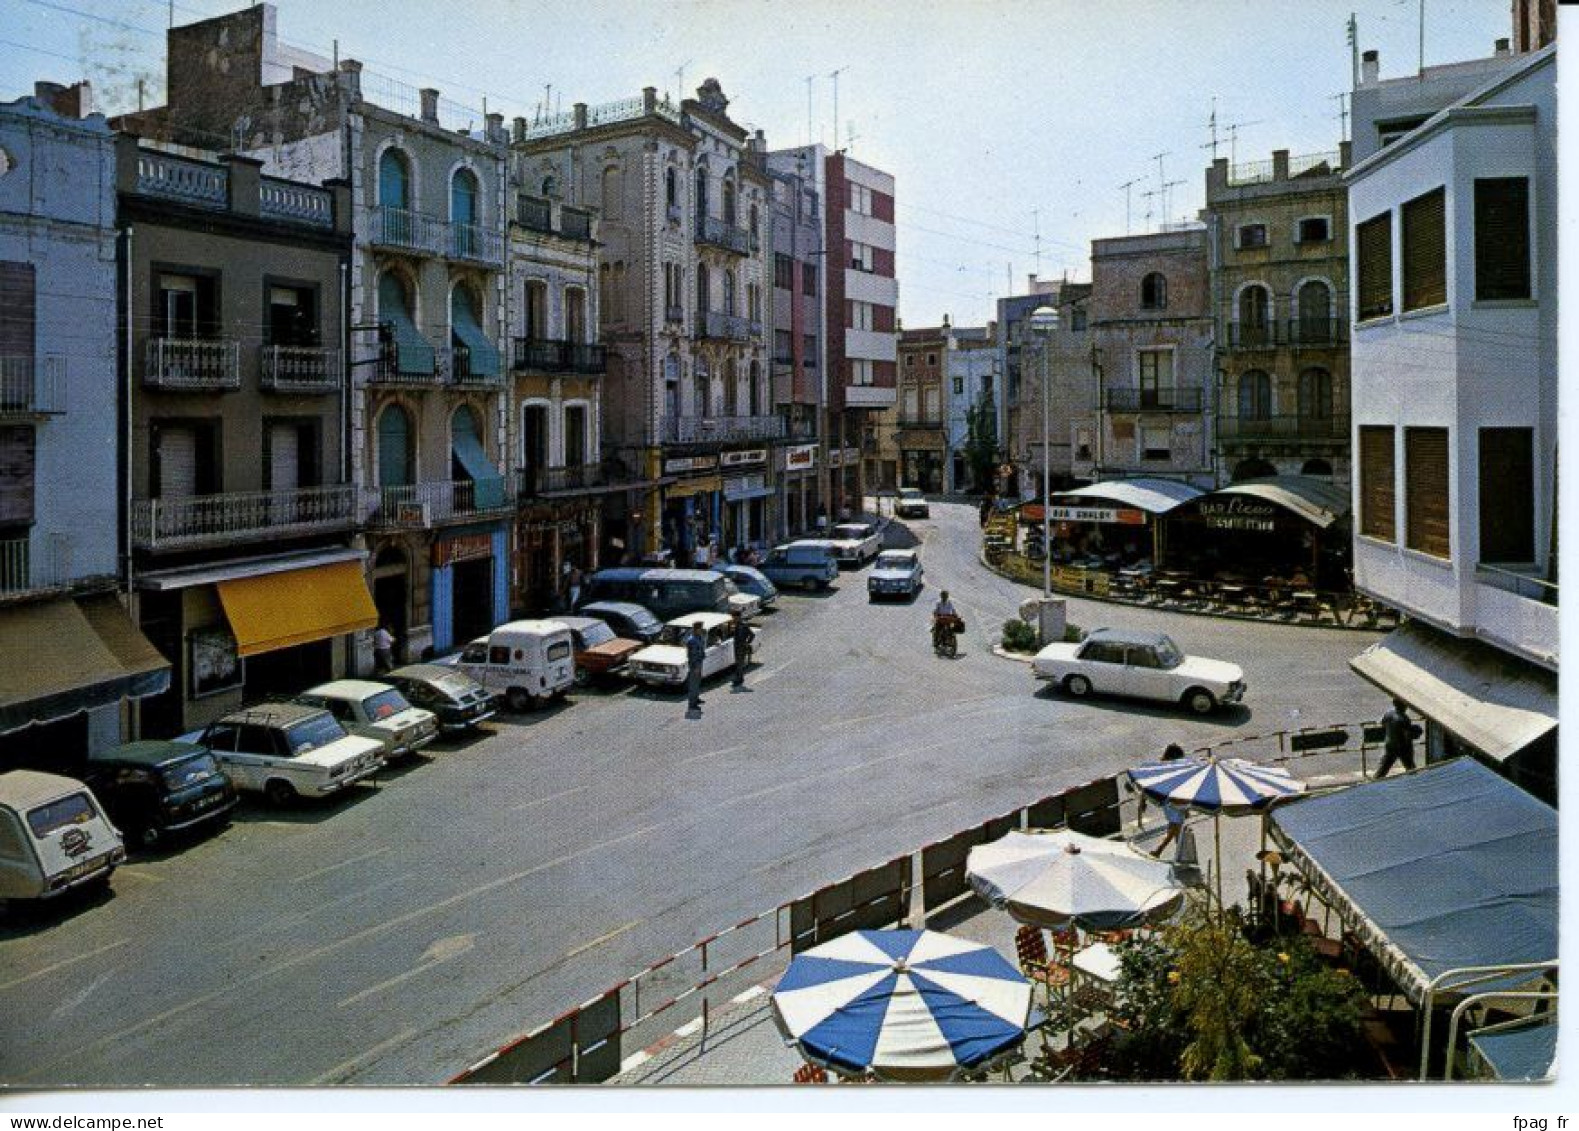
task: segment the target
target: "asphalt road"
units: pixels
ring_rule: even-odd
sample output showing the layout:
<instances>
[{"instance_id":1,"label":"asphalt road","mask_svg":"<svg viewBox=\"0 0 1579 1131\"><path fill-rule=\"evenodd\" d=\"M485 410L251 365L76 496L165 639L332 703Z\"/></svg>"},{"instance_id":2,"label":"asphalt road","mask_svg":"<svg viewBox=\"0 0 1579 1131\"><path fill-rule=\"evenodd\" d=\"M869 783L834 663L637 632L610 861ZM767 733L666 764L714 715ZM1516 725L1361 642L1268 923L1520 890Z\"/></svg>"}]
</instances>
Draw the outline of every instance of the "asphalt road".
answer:
<instances>
[{"instance_id":1,"label":"asphalt road","mask_svg":"<svg viewBox=\"0 0 1579 1131\"><path fill-rule=\"evenodd\" d=\"M225 831L173 850L137 857L115 875L113 896L0 918L0 1084L21 1087L437 1084L498 1045L656 959L745 916L1064 787L1135 763L1174 739L1188 746L1281 727L1376 716L1384 705L1346 666L1374 635L1196 617L1073 600L1073 623L1164 629L1189 651L1242 663L1250 686L1246 704L1203 720L1160 706L1039 694L1027 666L991 655L993 638L1027 592L980 567L975 509L934 503L933 518L890 527L891 545L920 540L929 586L917 603L868 606L863 573L847 573L829 596L785 595L763 624L748 693L710 684L700 717L686 717L683 698L627 688L589 691L557 709L499 720L484 737L451 745L338 801L281 811L248 805ZM951 589L969 626L957 660L935 658L928 645L929 607L939 588Z\"/></svg>"}]
</instances>

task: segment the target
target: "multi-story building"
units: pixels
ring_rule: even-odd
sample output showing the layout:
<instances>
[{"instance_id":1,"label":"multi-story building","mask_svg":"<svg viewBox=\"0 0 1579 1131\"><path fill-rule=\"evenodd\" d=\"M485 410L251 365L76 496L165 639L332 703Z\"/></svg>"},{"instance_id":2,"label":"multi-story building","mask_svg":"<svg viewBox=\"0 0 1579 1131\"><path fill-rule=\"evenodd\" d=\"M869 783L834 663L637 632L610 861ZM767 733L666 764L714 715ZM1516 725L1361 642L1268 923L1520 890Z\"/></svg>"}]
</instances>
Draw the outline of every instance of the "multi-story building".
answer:
<instances>
[{"instance_id":1,"label":"multi-story building","mask_svg":"<svg viewBox=\"0 0 1579 1131\"><path fill-rule=\"evenodd\" d=\"M978 484L967 453L970 436L970 414L979 410L996 416L996 407L1004 402L998 380L1000 372L996 327L990 323L984 327L951 327L943 379L945 457L943 491L951 493L990 489L992 484Z\"/></svg>"},{"instance_id":2,"label":"multi-story building","mask_svg":"<svg viewBox=\"0 0 1579 1131\"><path fill-rule=\"evenodd\" d=\"M1020 489L1025 496L1041 495L1045 466L1048 483L1054 491L1074 486L1078 475L1088 475L1095 462L1096 412L1099 380L1090 328L1091 283L1041 282L1032 277L1032 294L999 301L1016 319L1012 339L1003 338L1003 351L1016 367L1016 402L1005 416L1010 429L1005 444L1013 465L1025 474ZM1057 327L1049 332L1030 329L1030 315L1039 306L1049 306L1058 312ZM1043 380L1048 384L1044 401ZM1044 450L1044 411L1046 423Z\"/></svg>"},{"instance_id":3,"label":"multi-story building","mask_svg":"<svg viewBox=\"0 0 1579 1131\"><path fill-rule=\"evenodd\" d=\"M899 389L897 410L882 413L894 419L897 462L897 483L883 482L885 489L895 486L914 487L933 494L943 491L947 462L946 419L944 411L945 375L953 328L946 320L941 327L901 329L898 349Z\"/></svg>"},{"instance_id":4,"label":"multi-story building","mask_svg":"<svg viewBox=\"0 0 1579 1131\"><path fill-rule=\"evenodd\" d=\"M124 358L130 399L128 428L134 609L143 632L171 659L175 676L167 692L142 704L142 733L164 736L197 726L247 701L358 670L357 636L377 626L361 563L366 554L351 545L362 514L344 442L347 422L344 293L351 252L351 199L343 181L321 187L262 176L255 158L168 152L123 133L118 139L117 181L125 294Z\"/></svg>"},{"instance_id":5,"label":"multi-story building","mask_svg":"<svg viewBox=\"0 0 1579 1131\"><path fill-rule=\"evenodd\" d=\"M129 731L123 703L161 692L169 682L169 665L134 628L116 592L121 531L118 396L114 137L102 116L93 113L90 87L38 83L33 96L0 105L0 646L7 658L0 666L0 770L24 766L73 773L90 750L115 744Z\"/></svg>"},{"instance_id":6,"label":"multi-story building","mask_svg":"<svg viewBox=\"0 0 1579 1131\"><path fill-rule=\"evenodd\" d=\"M278 43L273 5L260 5L168 31L168 104L121 120L132 133L189 145L225 144L262 161L264 173L312 182L341 178L349 183L356 245L347 272L351 385L347 450L352 482L364 487L362 514L373 597L407 657L446 650L508 617L513 483L507 474L508 440L503 352L505 300L506 137L500 115L490 114L478 135L441 121L441 95L364 76L356 60L329 61Z\"/></svg>"},{"instance_id":7,"label":"multi-story building","mask_svg":"<svg viewBox=\"0 0 1579 1131\"><path fill-rule=\"evenodd\" d=\"M1036 432L1036 446L1040 446L1040 383L1026 392L1027 366L1035 367L1029 379L1039 379L1042 342L1032 334L1028 318L1036 308L1056 302L1062 283L1057 280L1045 280L1032 273L1028 278L1027 293L999 298L996 303L996 343L1003 383L998 401L998 430L1014 471L999 485L1007 494L1018 497L1023 486L1017 480L1034 469L1040 489L1040 463L1033 469L1027 465L1031 446L1020 441L1028 428Z\"/></svg>"},{"instance_id":8,"label":"multi-story building","mask_svg":"<svg viewBox=\"0 0 1579 1131\"><path fill-rule=\"evenodd\" d=\"M830 507L837 513L860 510L863 495L882 481L876 413L897 405L897 329L898 284L896 276L895 180L891 175L817 144L775 153L775 159L793 161L803 157L809 167L822 167L825 220L828 395L828 426L825 440L830 468Z\"/></svg>"},{"instance_id":9,"label":"multi-story building","mask_svg":"<svg viewBox=\"0 0 1579 1131\"><path fill-rule=\"evenodd\" d=\"M643 467L660 488L649 493L640 512L610 524L632 551L666 549L685 559L702 547L764 542L779 525L772 508L774 447L788 441L784 418L772 410L764 305L771 243L766 237L769 180L761 144L728 116L728 98L711 78L677 108L648 87L639 98L594 108L578 103L571 113L518 125L513 146L520 176L555 181L566 203L599 208L602 251L600 319L608 352L604 399L605 440L627 467Z\"/></svg>"},{"instance_id":10,"label":"multi-story building","mask_svg":"<svg viewBox=\"0 0 1579 1131\"><path fill-rule=\"evenodd\" d=\"M1235 165L1220 157L1207 169L1205 206L1220 383L1216 429L1221 470L1231 481L1294 473L1346 484L1349 478L1346 192L1341 179L1350 148L1344 142L1338 151L1291 158L1287 150L1275 150L1270 161Z\"/></svg>"},{"instance_id":11,"label":"multi-story building","mask_svg":"<svg viewBox=\"0 0 1579 1131\"><path fill-rule=\"evenodd\" d=\"M1407 613L1409 623L1353 662L1357 671L1426 716L1428 758L1466 752L1502 767L1538 794L1555 797L1559 616L1557 580L1558 332L1558 209L1555 45L1522 55L1502 52L1421 78L1381 80L1375 54L1369 52L1354 106L1392 112L1403 97L1425 120L1357 161L1346 177L1349 189L1355 490L1354 580L1357 590ZM1356 144L1383 131L1378 119L1356 117ZM1481 82L1465 93L1462 75L1473 71Z\"/></svg>"},{"instance_id":12,"label":"multi-story building","mask_svg":"<svg viewBox=\"0 0 1579 1131\"><path fill-rule=\"evenodd\" d=\"M1093 241L1089 324L1100 395L1094 416L1072 422L1077 450L1072 463L1074 476L1095 480L1133 476L1172 478L1208 488L1217 485L1213 464L1214 362L1206 230L1198 225L1160 232ZM1088 436L1090 460L1079 458Z\"/></svg>"},{"instance_id":13,"label":"multi-story building","mask_svg":"<svg viewBox=\"0 0 1579 1131\"><path fill-rule=\"evenodd\" d=\"M820 284L825 263L821 169L810 166L804 154L794 159L770 152L767 165L772 184L770 201L773 282L772 321L773 404L784 419L789 443L779 450L777 472L780 496L778 539L813 528L818 512L826 513L827 454L820 450L828 368L826 362L826 312Z\"/></svg>"}]
</instances>

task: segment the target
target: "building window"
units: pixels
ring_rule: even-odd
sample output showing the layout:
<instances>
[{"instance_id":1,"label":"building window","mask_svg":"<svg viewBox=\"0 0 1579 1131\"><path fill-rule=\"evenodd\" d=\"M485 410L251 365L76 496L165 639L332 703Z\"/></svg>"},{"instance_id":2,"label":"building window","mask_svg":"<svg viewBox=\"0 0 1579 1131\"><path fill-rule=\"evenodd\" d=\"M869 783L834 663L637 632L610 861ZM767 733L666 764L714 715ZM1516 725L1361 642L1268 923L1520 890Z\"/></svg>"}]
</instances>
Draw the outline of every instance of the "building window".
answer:
<instances>
[{"instance_id":1,"label":"building window","mask_svg":"<svg viewBox=\"0 0 1579 1131\"><path fill-rule=\"evenodd\" d=\"M1301 244L1312 243L1322 243L1330 241L1330 222L1328 217L1312 217L1299 220L1296 231L1296 242Z\"/></svg>"},{"instance_id":2,"label":"building window","mask_svg":"<svg viewBox=\"0 0 1579 1131\"><path fill-rule=\"evenodd\" d=\"M792 332L788 330L775 330L775 362L782 364L789 364L793 363Z\"/></svg>"},{"instance_id":3,"label":"building window","mask_svg":"<svg viewBox=\"0 0 1579 1131\"><path fill-rule=\"evenodd\" d=\"M1522 177L1510 178L1476 179L1475 184L1475 267L1476 299L1481 300L1528 299L1531 295L1528 180Z\"/></svg>"},{"instance_id":4,"label":"building window","mask_svg":"<svg viewBox=\"0 0 1579 1131\"><path fill-rule=\"evenodd\" d=\"M35 519L37 437L35 428L28 424L0 426L0 481L0 528L15 527L0 534L5 540L25 540L29 537L29 527ZM24 560L19 562L8 561L1 567L0 577L9 578L14 570L26 577ZM152 435L156 443L159 434L156 429Z\"/></svg>"},{"instance_id":5,"label":"building window","mask_svg":"<svg viewBox=\"0 0 1579 1131\"><path fill-rule=\"evenodd\" d=\"M930 367L936 367L937 363L937 353L929 353L927 356L927 365Z\"/></svg>"},{"instance_id":6,"label":"building window","mask_svg":"<svg viewBox=\"0 0 1579 1131\"><path fill-rule=\"evenodd\" d=\"M1331 375L1325 368L1313 367L1301 371L1298 380L1298 413L1301 420L1307 423L1329 421L1332 417L1332 384Z\"/></svg>"},{"instance_id":7,"label":"building window","mask_svg":"<svg viewBox=\"0 0 1579 1131\"><path fill-rule=\"evenodd\" d=\"M752 248L756 249L760 244L760 214L758 206L753 203L750 207L748 229Z\"/></svg>"},{"instance_id":8,"label":"building window","mask_svg":"<svg viewBox=\"0 0 1579 1131\"><path fill-rule=\"evenodd\" d=\"M1483 562L1526 565L1535 561L1535 495L1533 449L1533 430L1528 428L1484 428L1479 430L1479 495L1477 501L1480 537L1479 559Z\"/></svg>"},{"instance_id":9,"label":"building window","mask_svg":"<svg viewBox=\"0 0 1579 1131\"><path fill-rule=\"evenodd\" d=\"M804 295L815 297L818 292L818 268L811 264L803 264L801 269L802 279L802 290Z\"/></svg>"},{"instance_id":10,"label":"building window","mask_svg":"<svg viewBox=\"0 0 1579 1131\"><path fill-rule=\"evenodd\" d=\"M566 405L563 412L564 467L580 467L589 463L587 436L588 411L586 405Z\"/></svg>"},{"instance_id":11,"label":"building window","mask_svg":"<svg viewBox=\"0 0 1579 1131\"><path fill-rule=\"evenodd\" d=\"M475 225L478 221L477 203L479 194L477 178L470 170L462 168L456 171L451 181L450 202L450 218L453 223L463 225Z\"/></svg>"},{"instance_id":12,"label":"building window","mask_svg":"<svg viewBox=\"0 0 1579 1131\"><path fill-rule=\"evenodd\" d=\"M1173 385L1173 351L1168 349L1140 350L1137 355L1137 366L1140 394L1139 403L1141 407L1158 407L1160 395L1159 390L1170 390Z\"/></svg>"},{"instance_id":13,"label":"building window","mask_svg":"<svg viewBox=\"0 0 1579 1131\"><path fill-rule=\"evenodd\" d=\"M729 315L737 314L736 303L736 294L735 277L732 271L725 270L722 277L722 310Z\"/></svg>"},{"instance_id":14,"label":"building window","mask_svg":"<svg viewBox=\"0 0 1579 1131\"><path fill-rule=\"evenodd\" d=\"M952 380L952 387L953 395L958 396L963 395L964 391L964 379L961 377L954 377Z\"/></svg>"},{"instance_id":15,"label":"building window","mask_svg":"<svg viewBox=\"0 0 1579 1131\"><path fill-rule=\"evenodd\" d=\"M806 368L815 368L817 364L817 340L815 335L803 335L803 350L802 365Z\"/></svg>"},{"instance_id":16,"label":"building window","mask_svg":"<svg viewBox=\"0 0 1579 1131\"><path fill-rule=\"evenodd\" d=\"M268 289L268 315L265 330L268 345L295 347L314 347L320 344L317 310L317 290L313 287L271 285ZM11 352L0 348L0 354ZM0 330L0 341L4 331Z\"/></svg>"},{"instance_id":17,"label":"building window","mask_svg":"<svg viewBox=\"0 0 1579 1131\"><path fill-rule=\"evenodd\" d=\"M849 268L871 274L875 269L875 249L869 245L853 241L849 241L850 257Z\"/></svg>"},{"instance_id":18,"label":"building window","mask_svg":"<svg viewBox=\"0 0 1579 1131\"><path fill-rule=\"evenodd\" d=\"M1238 417L1243 420L1268 420L1272 414L1271 380L1268 374L1261 370L1249 370L1241 375L1239 382L1239 394Z\"/></svg>"},{"instance_id":19,"label":"building window","mask_svg":"<svg viewBox=\"0 0 1579 1131\"><path fill-rule=\"evenodd\" d=\"M1237 229L1237 247L1242 249L1263 248L1268 247L1268 232L1266 224L1244 224Z\"/></svg>"},{"instance_id":20,"label":"building window","mask_svg":"<svg viewBox=\"0 0 1579 1131\"><path fill-rule=\"evenodd\" d=\"M793 290L793 261L790 256L776 252L774 259L774 284L776 288L786 290Z\"/></svg>"},{"instance_id":21,"label":"building window","mask_svg":"<svg viewBox=\"0 0 1579 1131\"><path fill-rule=\"evenodd\" d=\"M1142 461L1171 461L1171 430L1169 426L1157 426L1145 425L1140 428L1141 456Z\"/></svg>"},{"instance_id":22,"label":"building window","mask_svg":"<svg viewBox=\"0 0 1579 1131\"><path fill-rule=\"evenodd\" d=\"M709 207L708 179L706 167L696 169L695 178L695 206L696 216L700 219L707 216Z\"/></svg>"},{"instance_id":23,"label":"building window","mask_svg":"<svg viewBox=\"0 0 1579 1131\"><path fill-rule=\"evenodd\" d=\"M869 386L873 384L873 362L868 359L850 359L850 384L856 386Z\"/></svg>"},{"instance_id":24,"label":"building window","mask_svg":"<svg viewBox=\"0 0 1579 1131\"><path fill-rule=\"evenodd\" d=\"M1295 339L1297 343L1316 344L1328 343L1334 340L1331 312L1331 289L1324 281L1312 280L1301 285L1296 295L1297 318Z\"/></svg>"},{"instance_id":25,"label":"building window","mask_svg":"<svg viewBox=\"0 0 1579 1131\"><path fill-rule=\"evenodd\" d=\"M565 338L574 343L583 343L587 341L588 327L586 308L586 291L578 287L566 287L564 291Z\"/></svg>"},{"instance_id":26,"label":"building window","mask_svg":"<svg viewBox=\"0 0 1579 1131\"><path fill-rule=\"evenodd\" d=\"M724 223L732 227L737 224L737 205L735 184L731 177L726 176L722 190L722 218Z\"/></svg>"},{"instance_id":27,"label":"building window","mask_svg":"<svg viewBox=\"0 0 1579 1131\"><path fill-rule=\"evenodd\" d=\"M696 269L696 310L699 316L711 309L710 286L709 272L706 265L699 263Z\"/></svg>"},{"instance_id":28,"label":"building window","mask_svg":"<svg viewBox=\"0 0 1579 1131\"><path fill-rule=\"evenodd\" d=\"M1271 303L1270 290L1262 284L1250 284L1240 291L1237 315L1237 341L1233 344L1251 347L1272 345L1271 322Z\"/></svg>"},{"instance_id":29,"label":"building window","mask_svg":"<svg viewBox=\"0 0 1579 1131\"><path fill-rule=\"evenodd\" d=\"M754 283L747 283L747 317L754 322L760 322L762 317L761 311L760 288Z\"/></svg>"},{"instance_id":30,"label":"building window","mask_svg":"<svg viewBox=\"0 0 1579 1131\"><path fill-rule=\"evenodd\" d=\"M682 278L680 265L667 261L664 265L664 298L666 313L677 310L682 304Z\"/></svg>"},{"instance_id":31,"label":"building window","mask_svg":"<svg viewBox=\"0 0 1579 1131\"><path fill-rule=\"evenodd\" d=\"M541 195L546 198L557 198L559 194L557 177L551 175L546 175L541 182Z\"/></svg>"},{"instance_id":32,"label":"building window","mask_svg":"<svg viewBox=\"0 0 1579 1131\"><path fill-rule=\"evenodd\" d=\"M415 462L414 437L410 415L403 406L391 404L386 406L379 415L377 424L378 462L378 479L380 487L393 487L411 485L414 481Z\"/></svg>"},{"instance_id":33,"label":"building window","mask_svg":"<svg viewBox=\"0 0 1579 1131\"><path fill-rule=\"evenodd\" d=\"M678 207L679 201L678 178L676 169L672 166L665 169L665 186L666 206L671 209Z\"/></svg>"},{"instance_id":34,"label":"building window","mask_svg":"<svg viewBox=\"0 0 1579 1131\"><path fill-rule=\"evenodd\" d=\"M1070 325L1071 332L1084 332L1087 328L1087 313L1085 309L1077 307L1071 310Z\"/></svg>"},{"instance_id":35,"label":"building window","mask_svg":"<svg viewBox=\"0 0 1579 1131\"><path fill-rule=\"evenodd\" d=\"M399 149L389 148L384 151L379 160L378 197L380 206L385 208L406 209L411 208L410 189L410 167L407 157Z\"/></svg>"},{"instance_id":36,"label":"building window","mask_svg":"<svg viewBox=\"0 0 1579 1131\"><path fill-rule=\"evenodd\" d=\"M319 452L320 446L318 420L265 418L263 433L263 478L267 489L279 491L319 486Z\"/></svg>"},{"instance_id":37,"label":"building window","mask_svg":"<svg viewBox=\"0 0 1579 1131\"><path fill-rule=\"evenodd\" d=\"M1451 559L1449 533L1449 459L1448 430L1444 428L1412 428L1405 428L1406 544L1409 548L1443 559Z\"/></svg>"},{"instance_id":38,"label":"building window","mask_svg":"<svg viewBox=\"0 0 1579 1131\"><path fill-rule=\"evenodd\" d=\"M1356 231L1358 302L1358 317L1361 321L1393 314L1392 274L1391 213L1385 212L1358 225Z\"/></svg>"},{"instance_id":39,"label":"building window","mask_svg":"<svg viewBox=\"0 0 1579 1131\"><path fill-rule=\"evenodd\" d=\"M1402 212L1402 310L1409 311L1446 303L1445 190L1440 188L1403 204Z\"/></svg>"},{"instance_id":40,"label":"building window","mask_svg":"<svg viewBox=\"0 0 1579 1131\"><path fill-rule=\"evenodd\" d=\"M216 281L212 276L161 273L158 277L158 288L152 330L155 337L183 340L208 338L218 329Z\"/></svg>"},{"instance_id":41,"label":"building window","mask_svg":"<svg viewBox=\"0 0 1579 1131\"><path fill-rule=\"evenodd\" d=\"M1153 272L1144 276L1141 286L1141 308L1146 309L1165 309L1167 304L1167 286L1165 277L1161 273Z\"/></svg>"},{"instance_id":42,"label":"building window","mask_svg":"<svg viewBox=\"0 0 1579 1131\"><path fill-rule=\"evenodd\" d=\"M852 299L849 303L849 314L848 325L850 329L873 330L872 315L873 308L871 303Z\"/></svg>"},{"instance_id":43,"label":"building window","mask_svg":"<svg viewBox=\"0 0 1579 1131\"><path fill-rule=\"evenodd\" d=\"M873 211L872 198L872 193L869 187L857 183L849 182L849 204L850 210L860 215L871 216Z\"/></svg>"},{"instance_id":44,"label":"building window","mask_svg":"<svg viewBox=\"0 0 1579 1131\"><path fill-rule=\"evenodd\" d=\"M1421 126L1428 119L1424 116L1409 118L1376 123L1379 148L1384 148Z\"/></svg>"},{"instance_id":45,"label":"building window","mask_svg":"<svg viewBox=\"0 0 1579 1131\"><path fill-rule=\"evenodd\" d=\"M1363 426L1359 428L1360 466L1359 470L1360 516L1360 534L1390 542L1396 541L1395 510L1395 473L1394 430L1392 426Z\"/></svg>"},{"instance_id":46,"label":"building window","mask_svg":"<svg viewBox=\"0 0 1579 1131\"><path fill-rule=\"evenodd\" d=\"M525 282L524 324L523 329L525 337L530 340L545 340L550 336L547 315L547 285L543 280L533 279Z\"/></svg>"}]
</instances>

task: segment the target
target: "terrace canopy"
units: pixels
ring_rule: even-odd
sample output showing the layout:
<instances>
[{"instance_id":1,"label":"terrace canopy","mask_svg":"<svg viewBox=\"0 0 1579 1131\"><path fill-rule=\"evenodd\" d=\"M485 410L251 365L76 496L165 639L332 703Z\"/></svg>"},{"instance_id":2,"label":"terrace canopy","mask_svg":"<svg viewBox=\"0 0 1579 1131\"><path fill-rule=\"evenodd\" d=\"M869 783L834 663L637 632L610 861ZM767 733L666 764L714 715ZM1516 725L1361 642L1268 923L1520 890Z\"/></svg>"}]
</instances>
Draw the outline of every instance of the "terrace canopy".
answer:
<instances>
[{"instance_id":1,"label":"terrace canopy","mask_svg":"<svg viewBox=\"0 0 1579 1131\"><path fill-rule=\"evenodd\" d=\"M1315 584L1328 589L1347 588L1340 578L1349 553L1348 517L1352 505L1347 491L1324 480L1306 476L1288 475L1232 484L1184 503L1166 515L1165 536L1171 557L1186 557L1199 572L1268 570L1277 574L1296 566L1321 575Z\"/></svg>"}]
</instances>

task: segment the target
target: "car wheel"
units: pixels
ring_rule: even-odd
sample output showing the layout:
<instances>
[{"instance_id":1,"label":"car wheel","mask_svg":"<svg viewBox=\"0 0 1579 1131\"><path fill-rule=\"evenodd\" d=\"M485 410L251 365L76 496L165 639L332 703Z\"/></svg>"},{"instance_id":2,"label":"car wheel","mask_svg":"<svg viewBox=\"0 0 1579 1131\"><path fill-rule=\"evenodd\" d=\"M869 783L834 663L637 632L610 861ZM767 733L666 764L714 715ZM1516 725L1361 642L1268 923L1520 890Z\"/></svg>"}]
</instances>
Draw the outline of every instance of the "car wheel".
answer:
<instances>
[{"instance_id":1,"label":"car wheel","mask_svg":"<svg viewBox=\"0 0 1579 1131\"><path fill-rule=\"evenodd\" d=\"M591 673L588 669L581 667L577 667L575 671L574 680L575 686L580 687L585 687L591 680Z\"/></svg>"},{"instance_id":2,"label":"car wheel","mask_svg":"<svg viewBox=\"0 0 1579 1131\"><path fill-rule=\"evenodd\" d=\"M264 792L267 799L272 805L284 807L297 800L297 791L289 782L279 779L272 779L266 783Z\"/></svg>"},{"instance_id":3,"label":"car wheel","mask_svg":"<svg viewBox=\"0 0 1579 1131\"><path fill-rule=\"evenodd\" d=\"M816 589L820 591L825 591L829 589L831 585L830 581L823 579L821 579L816 582Z\"/></svg>"},{"instance_id":4,"label":"car wheel","mask_svg":"<svg viewBox=\"0 0 1579 1131\"><path fill-rule=\"evenodd\" d=\"M1067 693L1076 698L1082 698L1091 694L1092 686L1088 678L1080 675L1071 675L1064 681L1064 688Z\"/></svg>"},{"instance_id":5,"label":"car wheel","mask_svg":"<svg viewBox=\"0 0 1579 1131\"><path fill-rule=\"evenodd\" d=\"M519 714L527 713L533 709L534 701L532 697L524 688L512 687L506 691L506 702L510 711Z\"/></svg>"},{"instance_id":6,"label":"car wheel","mask_svg":"<svg viewBox=\"0 0 1579 1131\"><path fill-rule=\"evenodd\" d=\"M1200 688L1193 688L1184 695L1184 702L1188 709L1198 715L1206 715L1211 713L1217 706L1214 696L1209 691Z\"/></svg>"},{"instance_id":7,"label":"car wheel","mask_svg":"<svg viewBox=\"0 0 1579 1131\"><path fill-rule=\"evenodd\" d=\"M145 847L150 847L157 843L160 837L160 833L157 827L149 826L140 830L138 834L138 840L141 845Z\"/></svg>"}]
</instances>

